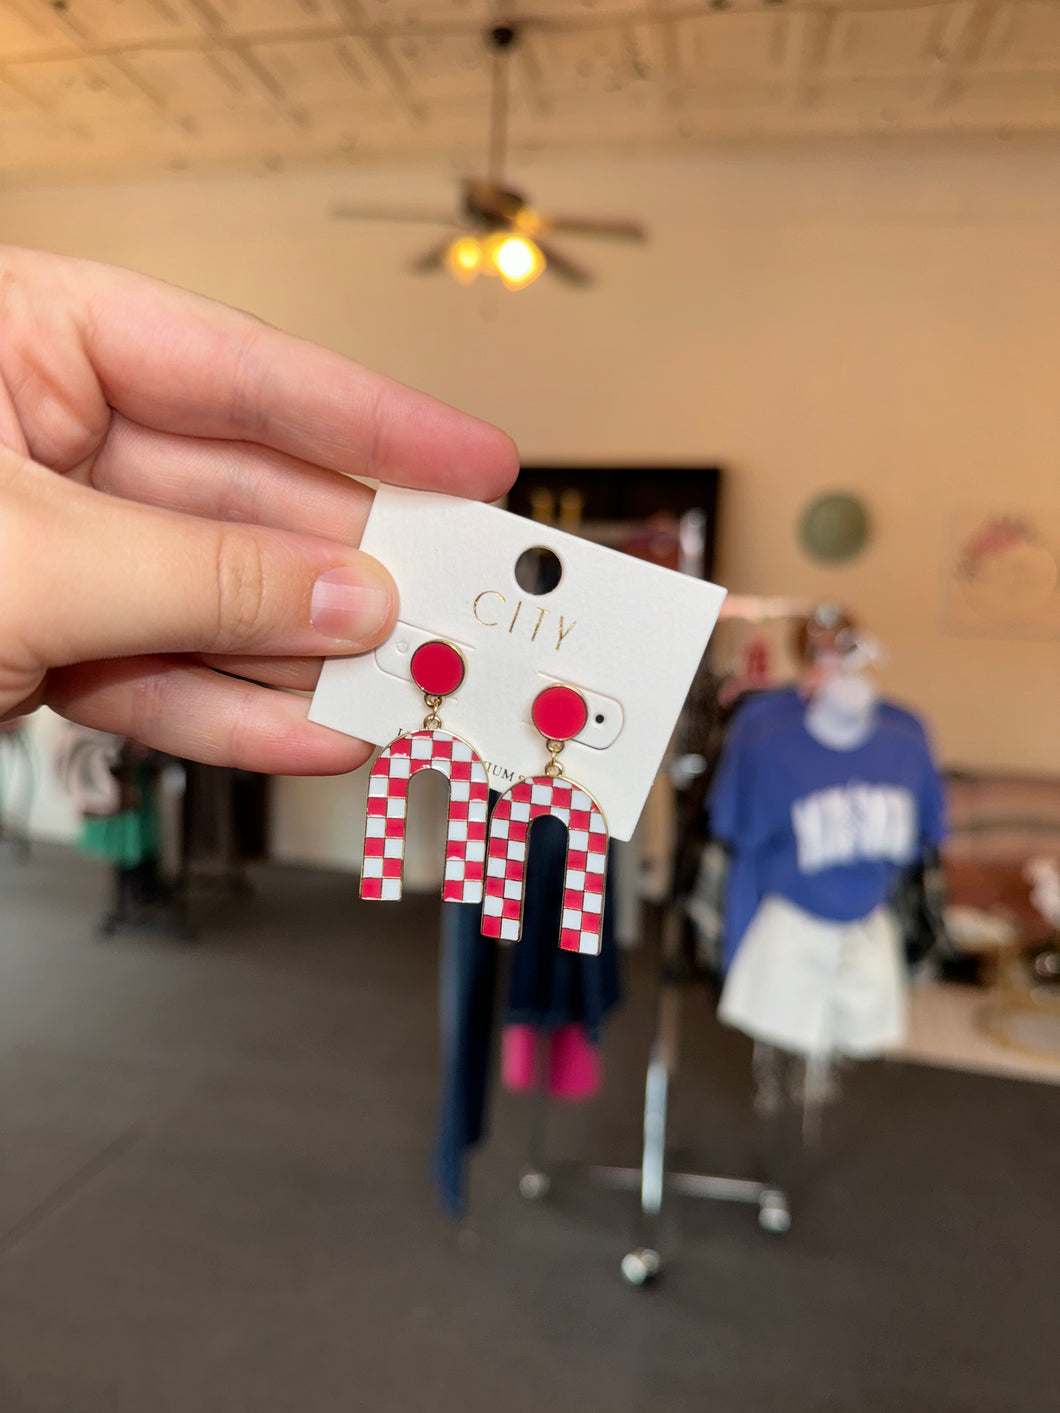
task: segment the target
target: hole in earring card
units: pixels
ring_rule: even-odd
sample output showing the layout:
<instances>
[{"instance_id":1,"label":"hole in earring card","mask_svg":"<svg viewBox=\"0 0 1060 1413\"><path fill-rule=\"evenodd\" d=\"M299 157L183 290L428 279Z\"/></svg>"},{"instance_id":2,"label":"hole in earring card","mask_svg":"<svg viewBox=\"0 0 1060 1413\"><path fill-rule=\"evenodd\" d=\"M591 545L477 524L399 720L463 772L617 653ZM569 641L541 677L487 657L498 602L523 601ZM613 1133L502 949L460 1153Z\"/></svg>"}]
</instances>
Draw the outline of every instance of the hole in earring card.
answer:
<instances>
[{"instance_id":1,"label":"hole in earring card","mask_svg":"<svg viewBox=\"0 0 1060 1413\"><path fill-rule=\"evenodd\" d=\"M529 595L542 596L552 592L559 584L563 576L563 568L560 560L554 551L543 546L534 546L524 551L515 563L514 576L519 588Z\"/></svg>"}]
</instances>

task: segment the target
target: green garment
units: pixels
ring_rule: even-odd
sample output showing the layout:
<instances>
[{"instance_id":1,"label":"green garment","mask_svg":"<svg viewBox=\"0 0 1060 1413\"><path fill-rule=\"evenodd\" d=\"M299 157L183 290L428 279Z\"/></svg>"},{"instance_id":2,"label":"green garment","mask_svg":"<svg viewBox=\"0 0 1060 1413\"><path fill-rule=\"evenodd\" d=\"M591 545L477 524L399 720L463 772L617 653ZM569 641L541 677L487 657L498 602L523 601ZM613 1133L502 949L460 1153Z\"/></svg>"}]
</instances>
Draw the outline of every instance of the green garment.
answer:
<instances>
[{"instance_id":1,"label":"green garment","mask_svg":"<svg viewBox=\"0 0 1060 1413\"><path fill-rule=\"evenodd\" d=\"M137 808L123 810L111 816L89 816L83 820L79 843L87 852L104 857L118 868L134 868L145 860L159 855L161 844L160 824L155 797L154 781L149 771L141 770L136 774L140 803Z\"/></svg>"}]
</instances>

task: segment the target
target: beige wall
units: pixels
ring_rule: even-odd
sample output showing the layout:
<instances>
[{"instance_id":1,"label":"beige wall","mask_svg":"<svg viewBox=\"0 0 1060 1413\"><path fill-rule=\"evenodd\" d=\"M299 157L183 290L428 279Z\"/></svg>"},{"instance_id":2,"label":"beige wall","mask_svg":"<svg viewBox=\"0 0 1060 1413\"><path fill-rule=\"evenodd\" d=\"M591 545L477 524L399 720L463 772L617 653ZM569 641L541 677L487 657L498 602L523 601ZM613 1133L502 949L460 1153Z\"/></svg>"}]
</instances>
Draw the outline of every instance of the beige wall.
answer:
<instances>
[{"instance_id":1,"label":"beige wall","mask_svg":"<svg viewBox=\"0 0 1060 1413\"><path fill-rule=\"evenodd\" d=\"M1060 157L999 144L989 153L714 158L539 168L521 174L545 206L644 215L654 235L646 250L568 242L600 271L600 288L586 294L544 281L519 296L496 298L403 274L402 264L432 239L432 229L342 225L325 218L336 196L448 204L448 186L434 171L245 179L101 190L8 192L0 208L4 238L120 261L205 290L500 422L516 436L527 459L715 461L727 467L720 579L735 590L837 597L854 608L890 649L885 685L929 716L946 762L1060 771L1060 641L989 641L946 633L940 610L943 559L953 511L964 505L1060 511ZM836 487L859 490L870 503L877 533L868 552L850 569L815 569L800 556L792 532L799 508L811 492ZM286 785L279 844L292 855L344 859L349 788Z\"/></svg>"}]
</instances>

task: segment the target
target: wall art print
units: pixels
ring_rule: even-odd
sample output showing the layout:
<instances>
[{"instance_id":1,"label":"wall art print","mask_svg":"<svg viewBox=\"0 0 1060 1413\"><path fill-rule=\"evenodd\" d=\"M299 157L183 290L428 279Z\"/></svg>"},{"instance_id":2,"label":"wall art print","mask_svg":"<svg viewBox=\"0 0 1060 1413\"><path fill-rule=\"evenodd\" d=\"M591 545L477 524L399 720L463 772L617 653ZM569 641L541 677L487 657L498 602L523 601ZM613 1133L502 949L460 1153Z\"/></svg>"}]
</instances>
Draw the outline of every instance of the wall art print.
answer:
<instances>
[{"instance_id":1,"label":"wall art print","mask_svg":"<svg viewBox=\"0 0 1060 1413\"><path fill-rule=\"evenodd\" d=\"M1060 637L1060 513L1019 509L997 510L962 508L955 513L945 581L945 626L952 631L975 636L1045 638Z\"/></svg>"}]
</instances>

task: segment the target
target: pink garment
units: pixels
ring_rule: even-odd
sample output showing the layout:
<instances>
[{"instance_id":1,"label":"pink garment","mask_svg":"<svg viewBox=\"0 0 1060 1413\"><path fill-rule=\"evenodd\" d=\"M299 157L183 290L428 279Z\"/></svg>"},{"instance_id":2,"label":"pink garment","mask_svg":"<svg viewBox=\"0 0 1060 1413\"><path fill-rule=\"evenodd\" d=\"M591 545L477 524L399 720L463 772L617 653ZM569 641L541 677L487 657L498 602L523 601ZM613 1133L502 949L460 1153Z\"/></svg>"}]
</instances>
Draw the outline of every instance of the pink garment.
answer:
<instances>
[{"instance_id":1,"label":"pink garment","mask_svg":"<svg viewBox=\"0 0 1060 1413\"><path fill-rule=\"evenodd\" d=\"M589 1100L598 1094L602 1086L602 1067L597 1047L589 1041L584 1025L571 1023L546 1032L527 1024L513 1024L505 1027L502 1040L502 1083L513 1092L525 1092L535 1089L543 1079L547 1090L552 1097L573 1102Z\"/></svg>"}]
</instances>

